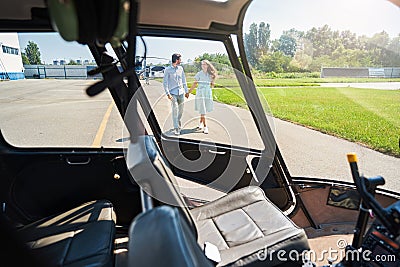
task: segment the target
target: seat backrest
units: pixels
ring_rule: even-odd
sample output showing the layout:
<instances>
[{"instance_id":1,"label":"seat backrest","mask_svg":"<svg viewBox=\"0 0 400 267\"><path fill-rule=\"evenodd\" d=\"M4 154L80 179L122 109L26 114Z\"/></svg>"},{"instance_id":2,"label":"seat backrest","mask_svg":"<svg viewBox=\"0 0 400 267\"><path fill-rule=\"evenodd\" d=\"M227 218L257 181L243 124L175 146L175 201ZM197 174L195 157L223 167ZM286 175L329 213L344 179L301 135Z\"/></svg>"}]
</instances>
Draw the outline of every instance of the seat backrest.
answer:
<instances>
[{"instance_id":1,"label":"seat backrest","mask_svg":"<svg viewBox=\"0 0 400 267\"><path fill-rule=\"evenodd\" d=\"M194 267L198 266L207 267L211 267L215 265L207 258L198 244L197 241L187 223L182 217L177 207L172 207L164 205L154 208L139 215L135 218L129 229L128 266L179 266Z\"/></svg>"},{"instance_id":2,"label":"seat backrest","mask_svg":"<svg viewBox=\"0 0 400 267\"><path fill-rule=\"evenodd\" d=\"M139 184L144 191L162 204L179 207L179 209L194 233L197 239L197 232L194 221L187 205L179 190L178 184L174 175L165 158L160 150L158 145L153 136L145 135L139 137L136 143L131 143L128 148L126 157L128 168L132 177L138 185Z\"/></svg>"}]
</instances>

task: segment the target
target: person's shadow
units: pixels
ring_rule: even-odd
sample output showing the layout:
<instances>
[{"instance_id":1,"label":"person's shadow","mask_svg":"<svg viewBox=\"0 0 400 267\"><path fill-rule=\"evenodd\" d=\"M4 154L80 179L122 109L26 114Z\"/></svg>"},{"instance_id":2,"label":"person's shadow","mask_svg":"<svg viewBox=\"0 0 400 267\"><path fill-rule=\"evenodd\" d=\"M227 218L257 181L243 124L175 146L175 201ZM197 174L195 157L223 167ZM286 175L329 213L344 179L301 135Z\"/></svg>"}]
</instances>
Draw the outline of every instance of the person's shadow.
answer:
<instances>
[{"instance_id":1,"label":"person's shadow","mask_svg":"<svg viewBox=\"0 0 400 267\"><path fill-rule=\"evenodd\" d=\"M127 141L131 140L130 139L130 137L123 137L125 138L120 138L114 141L120 143Z\"/></svg>"},{"instance_id":2,"label":"person's shadow","mask_svg":"<svg viewBox=\"0 0 400 267\"><path fill-rule=\"evenodd\" d=\"M185 128L182 128L180 132L180 135L185 135L193 133L202 133L202 130L201 130L196 127L194 128L189 129ZM167 130L169 131L164 132L165 135L172 136L177 136L174 134L174 130L173 128L171 129Z\"/></svg>"}]
</instances>

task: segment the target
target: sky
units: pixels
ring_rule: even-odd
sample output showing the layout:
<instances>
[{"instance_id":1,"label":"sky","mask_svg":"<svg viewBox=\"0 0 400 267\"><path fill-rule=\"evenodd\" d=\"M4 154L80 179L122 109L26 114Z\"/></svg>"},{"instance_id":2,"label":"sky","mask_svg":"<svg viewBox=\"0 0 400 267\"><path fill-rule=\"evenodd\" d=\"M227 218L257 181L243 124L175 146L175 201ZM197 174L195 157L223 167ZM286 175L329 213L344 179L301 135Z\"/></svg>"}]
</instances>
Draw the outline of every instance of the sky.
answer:
<instances>
[{"instance_id":1,"label":"sky","mask_svg":"<svg viewBox=\"0 0 400 267\"><path fill-rule=\"evenodd\" d=\"M250 6L244 21L244 32L248 32L250 24L254 22L258 24L261 22L270 23L271 39L279 38L283 31L293 28L303 31L307 31L313 27L321 27L326 24L333 30L349 30L359 35L365 35L370 37L374 34L385 30L392 38L400 34L400 8L386 0L267 0L254 0ZM41 35L19 34L20 47L23 51L29 40L35 41L38 45L42 55L42 61L51 64L54 59L77 60L92 59L88 48L75 42L66 42L56 33L39 34ZM184 63L206 52L211 53L224 53L225 51L222 45L204 41L178 40L163 41L152 37L152 40L147 40L148 56L167 59L148 59L153 63L166 63L172 53L178 52L182 54Z\"/></svg>"},{"instance_id":2,"label":"sky","mask_svg":"<svg viewBox=\"0 0 400 267\"><path fill-rule=\"evenodd\" d=\"M397 36L400 32L400 8L386 0L287 0L259 0L252 3L248 11L251 16L247 15L244 21L244 30L248 31L250 24L255 21L258 24L263 21L270 24L272 38L275 39L279 38L283 31L293 28L299 30L306 31L314 27L321 27L326 24L330 26L332 30L350 30L360 35L365 35L370 36L383 30L389 33L391 37Z\"/></svg>"}]
</instances>

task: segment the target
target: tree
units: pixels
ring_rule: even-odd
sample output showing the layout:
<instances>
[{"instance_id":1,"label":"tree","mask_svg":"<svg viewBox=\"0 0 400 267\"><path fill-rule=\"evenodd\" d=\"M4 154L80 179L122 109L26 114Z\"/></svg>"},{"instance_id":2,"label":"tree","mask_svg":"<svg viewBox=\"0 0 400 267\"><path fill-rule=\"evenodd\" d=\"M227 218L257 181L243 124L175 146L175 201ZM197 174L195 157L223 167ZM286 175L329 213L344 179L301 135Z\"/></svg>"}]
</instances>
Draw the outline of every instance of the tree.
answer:
<instances>
[{"instance_id":1,"label":"tree","mask_svg":"<svg viewBox=\"0 0 400 267\"><path fill-rule=\"evenodd\" d=\"M313 57L319 57L323 55L331 55L334 50L336 50L338 43L339 36L339 32L332 32L332 31L328 25L324 25L323 27L317 28L314 27L306 33L305 37L312 43L313 49Z\"/></svg>"},{"instance_id":2,"label":"tree","mask_svg":"<svg viewBox=\"0 0 400 267\"><path fill-rule=\"evenodd\" d=\"M291 61L291 57L284 55L281 51L278 51L264 55L260 58L260 63L259 68L261 71L270 72L274 72L281 73L287 71L289 67Z\"/></svg>"},{"instance_id":3,"label":"tree","mask_svg":"<svg viewBox=\"0 0 400 267\"><path fill-rule=\"evenodd\" d=\"M295 55L297 46L296 41L296 39L286 34L282 34L279 39L278 41L278 45L277 50L280 51L286 55L292 57Z\"/></svg>"},{"instance_id":4,"label":"tree","mask_svg":"<svg viewBox=\"0 0 400 267\"><path fill-rule=\"evenodd\" d=\"M324 55L319 57L314 58L312 62L310 63L308 67L310 71L315 72L321 71L321 68L324 67L336 67L331 63L332 61L328 55Z\"/></svg>"},{"instance_id":5,"label":"tree","mask_svg":"<svg viewBox=\"0 0 400 267\"><path fill-rule=\"evenodd\" d=\"M79 64L75 61L71 59L67 65L81 65Z\"/></svg>"},{"instance_id":6,"label":"tree","mask_svg":"<svg viewBox=\"0 0 400 267\"><path fill-rule=\"evenodd\" d=\"M309 66L312 62L312 57L309 55L303 50L298 50L295 55L290 64L291 65L302 70L307 70Z\"/></svg>"},{"instance_id":7,"label":"tree","mask_svg":"<svg viewBox=\"0 0 400 267\"><path fill-rule=\"evenodd\" d=\"M263 55L267 53L269 48L270 42L270 35L271 33L270 29L270 25L263 22L262 21L259 25L258 32L257 46L258 50L258 57Z\"/></svg>"},{"instance_id":8,"label":"tree","mask_svg":"<svg viewBox=\"0 0 400 267\"><path fill-rule=\"evenodd\" d=\"M348 30L344 31L343 30L340 34L340 37L341 43L345 49L359 49L360 47L360 43L358 39L357 38L356 34Z\"/></svg>"},{"instance_id":9,"label":"tree","mask_svg":"<svg viewBox=\"0 0 400 267\"><path fill-rule=\"evenodd\" d=\"M389 46L390 42L390 38L388 34L384 31L382 31L382 32L374 34L369 40L369 42L367 46L368 47L374 52L373 55L373 62L374 62L376 66L384 67L385 66L389 66L390 64L391 53L388 53L387 47Z\"/></svg>"},{"instance_id":10,"label":"tree","mask_svg":"<svg viewBox=\"0 0 400 267\"><path fill-rule=\"evenodd\" d=\"M257 57L257 31L258 31L256 22L250 25L250 29L248 34L246 33L244 37L244 41L245 51L248 61L252 66L256 66L258 62Z\"/></svg>"},{"instance_id":11,"label":"tree","mask_svg":"<svg viewBox=\"0 0 400 267\"><path fill-rule=\"evenodd\" d=\"M203 60L209 60L219 72L228 69L226 68L231 69L231 64L228 55L220 53L211 54L207 53L203 53L205 54L199 56L195 58L195 62L194 69L196 69L200 70L200 61ZM194 71L189 67L188 70L190 71ZM185 69L186 70L187 66Z\"/></svg>"},{"instance_id":12,"label":"tree","mask_svg":"<svg viewBox=\"0 0 400 267\"><path fill-rule=\"evenodd\" d=\"M387 49L388 51L388 55L390 55L389 59L388 60L388 66L397 67L399 67L400 65L400 33L399 35L391 40L389 44Z\"/></svg>"},{"instance_id":13,"label":"tree","mask_svg":"<svg viewBox=\"0 0 400 267\"><path fill-rule=\"evenodd\" d=\"M38 46L35 42L31 41L28 41L27 47L25 49L25 54L29 61L29 64L42 64L41 61L41 54Z\"/></svg>"},{"instance_id":14,"label":"tree","mask_svg":"<svg viewBox=\"0 0 400 267\"><path fill-rule=\"evenodd\" d=\"M214 64L226 65L228 66L232 65L230 63L229 57L225 54L219 53L212 54L204 53L204 54L200 56L195 58L196 63L197 62L199 62L202 60L208 60Z\"/></svg>"},{"instance_id":15,"label":"tree","mask_svg":"<svg viewBox=\"0 0 400 267\"><path fill-rule=\"evenodd\" d=\"M261 22L258 27L256 23L252 23L250 26L249 33L244 35L244 42L245 50L248 61L253 67L257 67L259 62L259 58L263 55L267 54L270 44L270 25L263 22Z\"/></svg>"},{"instance_id":16,"label":"tree","mask_svg":"<svg viewBox=\"0 0 400 267\"><path fill-rule=\"evenodd\" d=\"M21 53L22 60L23 64L27 65L31 65L30 64L29 60L25 53Z\"/></svg>"}]
</instances>

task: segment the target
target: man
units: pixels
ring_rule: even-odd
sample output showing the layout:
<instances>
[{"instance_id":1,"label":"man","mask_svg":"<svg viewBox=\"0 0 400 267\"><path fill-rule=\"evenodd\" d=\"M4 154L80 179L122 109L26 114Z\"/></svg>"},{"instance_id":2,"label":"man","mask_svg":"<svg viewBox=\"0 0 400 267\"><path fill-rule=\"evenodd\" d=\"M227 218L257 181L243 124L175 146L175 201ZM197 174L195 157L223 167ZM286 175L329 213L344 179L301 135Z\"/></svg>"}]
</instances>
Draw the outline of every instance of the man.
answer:
<instances>
[{"instance_id":1,"label":"man","mask_svg":"<svg viewBox=\"0 0 400 267\"><path fill-rule=\"evenodd\" d=\"M163 86L166 94L171 103L174 132L175 135L179 135L181 128L181 120L183 112L184 101L184 97L189 98L188 88L186 83L186 79L183 67L180 66L181 60L181 55L176 53L172 55L172 65L165 69L163 81Z\"/></svg>"},{"instance_id":2,"label":"man","mask_svg":"<svg viewBox=\"0 0 400 267\"><path fill-rule=\"evenodd\" d=\"M148 85L149 85L150 71L150 66L146 66L145 69L145 84Z\"/></svg>"}]
</instances>

